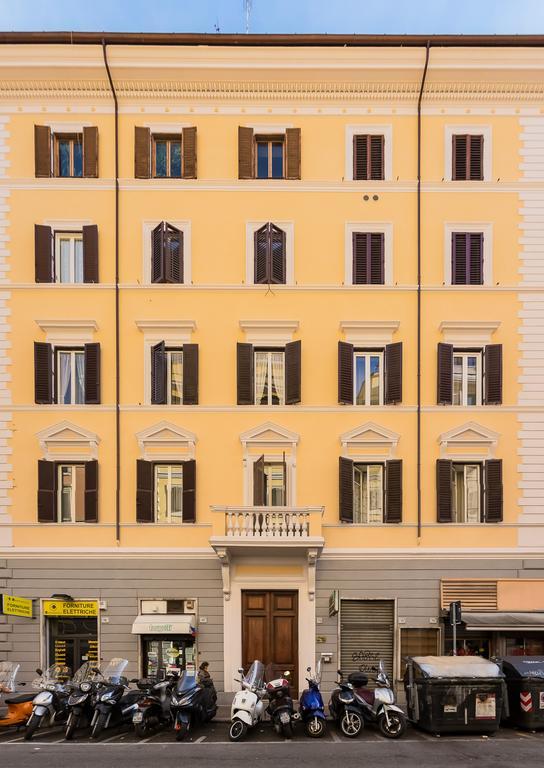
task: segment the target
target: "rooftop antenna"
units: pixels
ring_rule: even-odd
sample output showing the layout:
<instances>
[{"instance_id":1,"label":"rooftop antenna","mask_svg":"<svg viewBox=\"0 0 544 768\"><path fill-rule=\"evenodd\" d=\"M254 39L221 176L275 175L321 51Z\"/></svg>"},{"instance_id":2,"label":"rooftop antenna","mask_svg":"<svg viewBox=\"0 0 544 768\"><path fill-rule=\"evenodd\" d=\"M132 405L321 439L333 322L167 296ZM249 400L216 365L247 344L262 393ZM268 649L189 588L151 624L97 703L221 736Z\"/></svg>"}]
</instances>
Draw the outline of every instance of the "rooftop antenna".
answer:
<instances>
[{"instance_id":1,"label":"rooftop antenna","mask_svg":"<svg viewBox=\"0 0 544 768\"><path fill-rule=\"evenodd\" d=\"M244 0L245 22L246 20L245 29L246 34L249 34L250 22L251 13L252 9L252 0Z\"/></svg>"}]
</instances>

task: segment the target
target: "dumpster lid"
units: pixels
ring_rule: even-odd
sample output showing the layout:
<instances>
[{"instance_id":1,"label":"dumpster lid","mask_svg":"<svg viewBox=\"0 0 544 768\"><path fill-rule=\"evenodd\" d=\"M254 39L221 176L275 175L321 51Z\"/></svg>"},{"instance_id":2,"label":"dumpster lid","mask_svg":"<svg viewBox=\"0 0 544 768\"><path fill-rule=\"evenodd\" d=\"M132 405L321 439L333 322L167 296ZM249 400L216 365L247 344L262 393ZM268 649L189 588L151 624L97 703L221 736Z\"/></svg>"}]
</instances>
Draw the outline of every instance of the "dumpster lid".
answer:
<instances>
[{"instance_id":1,"label":"dumpster lid","mask_svg":"<svg viewBox=\"0 0 544 768\"><path fill-rule=\"evenodd\" d=\"M463 615L463 621L466 625L466 630L479 630L483 628L490 630L494 629L499 630L511 629L516 630L522 629L531 630L542 630L544 627L544 612L497 612L479 613L465 612Z\"/></svg>"},{"instance_id":2,"label":"dumpster lid","mask_svg":"<svg viewBox=\"0 0 544 768\"><path fill-rule=\"evenodd\" d=\"M507 656L501 658L503 669L507 677L513 677L524 678L528 677L537 678L544 678L544 656Z\"/></svg>"},{"instance_id":3,"label":"dumpster lid","mask_svg":"<svg viewBox=\"0 0 544 768\"><path fill-rule=\"evenodd\" d=\"M434 678L457 678L461 677L478 678L489 678L502 676L499 666L495 663L481 657L475 656L421 656L419 657L412 657L414 662L420 667L425 677Z\"/></svg>"}]
</instances>

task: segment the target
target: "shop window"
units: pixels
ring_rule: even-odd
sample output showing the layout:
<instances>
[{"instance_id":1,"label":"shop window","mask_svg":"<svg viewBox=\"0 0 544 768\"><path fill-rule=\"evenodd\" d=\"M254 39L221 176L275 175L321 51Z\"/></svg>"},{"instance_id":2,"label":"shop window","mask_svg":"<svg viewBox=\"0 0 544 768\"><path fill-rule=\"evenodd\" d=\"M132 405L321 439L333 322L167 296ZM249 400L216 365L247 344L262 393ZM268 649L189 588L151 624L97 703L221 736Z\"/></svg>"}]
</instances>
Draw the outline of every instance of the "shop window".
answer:
<instances>
[{"instance_id":1,"label":"shop window","mask_svg":"<svg viewBox=\"0 0 544 768\"><path fill-rule=\"evenodd\" d=\"M414 656L440 655L440 633L438 629L430 628L401 628L400 639L401 664L400 669L399 679L402 679L406 668L406 658Z\"/></svg>"},{"instance_id":2,"label":"shop window","mask_svg":"<svg viewBox=\"0 0 544 768\"><path fill-rule=\"evenodd\" d=\"M55 664L68 667L73 674L85 661L95 665L99 663L97 624L97 618L55 617L47 617L48 635L48 666Z\"/></svg>"}]
</instances>

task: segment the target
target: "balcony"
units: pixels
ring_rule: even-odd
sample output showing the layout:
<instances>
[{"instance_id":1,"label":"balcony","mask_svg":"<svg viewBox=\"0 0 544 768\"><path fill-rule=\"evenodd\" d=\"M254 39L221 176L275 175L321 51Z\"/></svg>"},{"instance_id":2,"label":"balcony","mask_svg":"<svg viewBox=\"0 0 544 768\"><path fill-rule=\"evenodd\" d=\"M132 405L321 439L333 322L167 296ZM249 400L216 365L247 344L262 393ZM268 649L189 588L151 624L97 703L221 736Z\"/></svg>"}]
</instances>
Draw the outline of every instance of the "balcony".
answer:
<instances>
[{"instance_id":1,"label":"balcony","mask_svg":"<svg viewBox=\"0 0 544 768\"><path fill-rule=\"evenodd\" d=\"M253 547L261 550L265 546L292 549L315 547L322 548L323 542L321 523L324 509L320 507L269 507L253 506L249 507L213 506L211 509L213 514L212 535L209 541L214 548L223 547L247 549Z\"/></svg>"}]
</instances>

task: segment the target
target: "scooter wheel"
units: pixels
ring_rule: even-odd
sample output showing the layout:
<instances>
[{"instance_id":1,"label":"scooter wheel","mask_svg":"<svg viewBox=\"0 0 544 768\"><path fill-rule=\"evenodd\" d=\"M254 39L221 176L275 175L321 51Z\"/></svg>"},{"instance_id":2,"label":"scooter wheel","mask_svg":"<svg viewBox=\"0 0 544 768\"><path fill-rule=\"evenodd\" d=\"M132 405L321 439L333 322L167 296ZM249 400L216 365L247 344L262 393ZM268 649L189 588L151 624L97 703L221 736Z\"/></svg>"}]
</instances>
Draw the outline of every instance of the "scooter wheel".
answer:
<instances>
[{"instance_id":1,"label":"scooter wheel","mask_svg":"<svg viewBox=\"0 0 544 768\"><path fill-rule=\"evenodd\" d=\"M281 730L283 737L287 739L291 739L293 735L293 731L291 723L282 723L281 728Z\"/></svg>"},{"instance_id":2,"label":"scooter wheel","mask_svg":"<svg viewBox=\"0 0 544 768\"><path fill-rule=\"evenodd\" d=\"M24 741L30 741L33 737L36 731L39 727L41 722L41 717L35 715L31 715L26 727L24 737Z\"/></svg>"},{"instance_id":3,"label":"scooter wheel","mask_svg":"<svg viewBox=\"0 0 544 768\"><path fill-rule=\"evenodd\" d=\"M312 738L320 738L324 735L326 728L325 720L323 718L315 717L305 722L305 731L308 736Z\"/></svg>"},{"instance_id":4,"label":"scooter wheel","mask_svg":"<svg viewBox=\"0 0 544 768\"><path fill-rule=\"evenodd\" d=\"M92 739L98 739L106 728L107 716L105 713L100 713L92 729L91 736Z\"/></svg>"},{"instance_id":5,"label":"scooter wheel","mask_svg":"<svg viewBox=\"0 0 544 768\"><path fill-rule=\"evenodd\" d=\"M69 718L67 726L65 733L65 740L69 740L73 739L75 733L78 727L79 723L79 718L73 715L72 714Z\"/></svg>"},{"instance_id":6,"label":"scooter wheel","mask_svg":"<svg viewBox=\"0 0 544 768\"><path fill-rule=\"evenodd\" d=\"M401 713L393 711L388 713L389 724L384 713L378 719L378 726L381 733L385 738L395 739L401 737L405 732L407 725L406 718Z\"/></svg>"},{"instance_id":7,"label":"scooter wheel","mask_svg":"<svg viewBox=\"0 0 544 768\"><path fill-rule=\"evenodd\" d=\"M247 732L247 725L242 720L237 719L233 721L229 730L229 740L233 742L240 741L244 738Z\"/></svg>"},{"instance_id":8,"label":"scooter wheel","mask_svg":"<svg viewBox=\"0 0 544 768\"><path fill-rule=\"evenodd\" d=\"M349 738L355 738L359 735L363 728L363 722L362 718L358 713L350 711L346 711L343 715L340 721L340 727L343 734Z\"/></svg>"},{"instance_id":9,"label":"scooter wheel","mask_svg":"<svg viewBox=\"0 0 544 768\"><path fill-rule=\"evenodd\" d=\"M149 725L146 721L142 721L144 722L134 724L135 735L139 738L144 738L148 736L153 731Z\"/></svg>"},{"instance_id":10,"label":"scooter wheel","mask_svg":"<svg viewBox=\"0 0 544 768\"><path fill-rule=\"evenodd\" d=\"M188 733L189 729L188 725L185 723L181 723L179 727L176 731L176 741L180 741L184 740L184 739Z\"/></svg>"}]
</instances>

